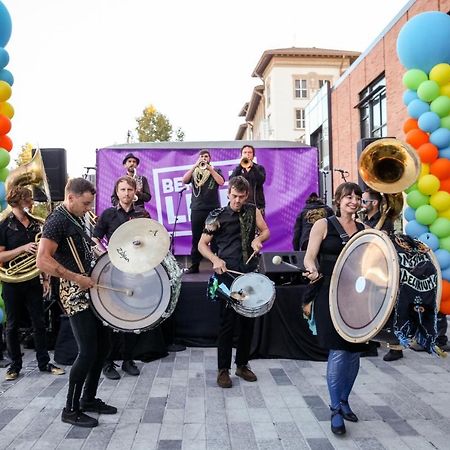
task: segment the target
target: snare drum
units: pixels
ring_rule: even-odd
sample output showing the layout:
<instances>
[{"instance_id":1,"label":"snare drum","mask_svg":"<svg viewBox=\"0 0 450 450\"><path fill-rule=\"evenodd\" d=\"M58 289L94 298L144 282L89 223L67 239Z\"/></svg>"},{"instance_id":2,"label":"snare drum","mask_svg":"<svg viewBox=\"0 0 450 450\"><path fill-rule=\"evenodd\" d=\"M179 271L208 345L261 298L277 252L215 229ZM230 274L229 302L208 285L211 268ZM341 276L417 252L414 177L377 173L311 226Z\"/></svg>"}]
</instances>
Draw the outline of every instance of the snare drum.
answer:
<instances>
[{"instance_id":1,"label":"snare drum","mask_svg":"<svg viewBox=\"0 0 450 450\"><path fill-rule=\"evenodd\" d=\"M262 274L258 273L247 273L236 278L231 285L231 297L240 298L243 300L232 301L231 304L235 311L241 315L252 318L261 316L269 311L272 307L276 296L275 285L269 278Z\"/></svg>"},{"instance_id":2,"label":"snare drum","mask_svg":"<svg viewBox=\"0 0 450 450\"><path fill-rule=\"evenodd\" d=\"M181 278L182 272L173 255L169 252L161 263L155 268L141 274L124 273L113 266L107 253L103 254L97 261L91 272L91 277L97 284L115 288L131 290L131 295L102 288L96 287L90 289L90 303L93 311L105 325L121 331L137 333L155 328L172 314L177 303L181 287Z\"/></svg>"}]
</instances>

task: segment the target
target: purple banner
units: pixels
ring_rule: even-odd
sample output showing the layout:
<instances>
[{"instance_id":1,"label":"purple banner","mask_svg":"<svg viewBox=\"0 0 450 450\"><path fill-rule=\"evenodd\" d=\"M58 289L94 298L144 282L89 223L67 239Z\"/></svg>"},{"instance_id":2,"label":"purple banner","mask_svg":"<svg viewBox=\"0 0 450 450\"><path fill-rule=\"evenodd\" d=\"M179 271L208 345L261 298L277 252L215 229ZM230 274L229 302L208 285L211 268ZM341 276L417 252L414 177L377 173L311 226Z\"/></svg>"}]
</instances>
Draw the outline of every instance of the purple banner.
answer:
<instances>
[{"instance_id":1,"label":"purple banner","mask_svg":"<svg viewBox=\"0 0 450 450\"><path fill-rule=\"evenodd\" d=\"M219 190L222 207L226 205L229 173L239 164L241 142L199 144L194 147L189 143L181 143L139 144L116 146L97 150L97 204L96 213L99 214L112 204L110 200L115 180L124 174L122 161L126 154L131 152L140 159L138 174L146 176L149 182L152 198L146 205L151 217L163 224L171 235L173 231L178 208L178 219L176 223L174 253L178 255L190 255L191 242L190 205L192 192L190 184L183 193L182 176L197 161L199 149L207 148L212 156L212 164L221 169L226 181ZM264 188L266 203L266 220L271 232L271 237L264 247L264 251L292 251L292 242L293 228L296 217L304 205L306 199L311 192L318 192L317 150L312 147L297 147L295 143L281 143L264 141L260 147L255 145L256 155L255 162L265 167L267 176Z\"/></svg>"}]
</instances>

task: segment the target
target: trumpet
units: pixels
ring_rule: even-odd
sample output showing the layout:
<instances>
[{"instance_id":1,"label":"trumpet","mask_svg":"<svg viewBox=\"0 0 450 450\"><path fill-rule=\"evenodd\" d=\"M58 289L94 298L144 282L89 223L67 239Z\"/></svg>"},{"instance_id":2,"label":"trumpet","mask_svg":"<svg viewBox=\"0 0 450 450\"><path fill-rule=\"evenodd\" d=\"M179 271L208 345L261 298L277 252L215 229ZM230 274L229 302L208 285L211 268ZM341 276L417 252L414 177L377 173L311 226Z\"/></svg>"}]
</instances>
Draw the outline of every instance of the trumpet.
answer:
<instances>
[{"instance_id":1,"label":"trumpet","mask_svg":"<svg viewBox=\"0 0 450 450\"><path fill-rule=\"evenodd\" d=\"M244 156L244 157L241 158L240 165L245 169L247 169L251 167L253 163L252 162L250 159Z\"/></svg>"},{"instance_id":2,"label":"trumpet","mask_svg":"<svg viewBox=\"0 0 450 450\"><path fill-rule=\"evenodd\" d=\"M205 161L200 161L199 165L198 163L198 168L202 170L208 169L207 168L209 164Z\"/></svg>"},{"instance_id":3,"label":"trumpet","mask_svg":"<svg viewBox=\"0 0 450 450\"><path fill-rule=\"evenodd\" d=\"M133 174L132 173L131 178L136 179L137 173L137 168L129 168L130 173L132 170Z\"/></svg>"}]
</instances>

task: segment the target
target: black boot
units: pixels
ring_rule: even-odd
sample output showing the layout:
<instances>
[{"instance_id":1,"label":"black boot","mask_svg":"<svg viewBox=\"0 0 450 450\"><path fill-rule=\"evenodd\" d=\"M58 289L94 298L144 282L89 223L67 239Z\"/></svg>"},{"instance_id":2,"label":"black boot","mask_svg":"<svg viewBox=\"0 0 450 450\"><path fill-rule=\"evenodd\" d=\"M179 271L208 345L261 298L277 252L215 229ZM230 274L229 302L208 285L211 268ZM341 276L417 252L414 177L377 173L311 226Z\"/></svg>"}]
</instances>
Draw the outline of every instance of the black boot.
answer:
<instances>
[{"instance_id":1,"label":"black boot","mask_svg":"<svg viewBox=\"0 0 450 450\"><path fill-rule=\"evenodd\" d=\"M354 414L349 405L348 401L345 400L341 400L341 405L340 403L342 414L345 420L353 422L358 422L358 417Z\"/></svg>"},{"instance_id":2,"label":"black boot","mask_svg":"<svg viewBox=\"0 0 450 450\"><path fill-rule=\"evenodd\" d=\"M338 407L334 409L330 406L330 409L332 413L331 416L331 430L334 434L339 435L344 435L346 432L345 424L344 423L344 419L340 405Z\"/></svg>"},{"instance_id":3,"label":"black boot","mask_svg":"<svg viewBox=\"0 0 450 450\"><path fill-rule=\"evenodd\" d=\"M403 351L401 350L393 350L391 349L385 356L384 354L383 360L389 362L401 359L402 357L403 359Z\"/></svg>"}]
</instances>

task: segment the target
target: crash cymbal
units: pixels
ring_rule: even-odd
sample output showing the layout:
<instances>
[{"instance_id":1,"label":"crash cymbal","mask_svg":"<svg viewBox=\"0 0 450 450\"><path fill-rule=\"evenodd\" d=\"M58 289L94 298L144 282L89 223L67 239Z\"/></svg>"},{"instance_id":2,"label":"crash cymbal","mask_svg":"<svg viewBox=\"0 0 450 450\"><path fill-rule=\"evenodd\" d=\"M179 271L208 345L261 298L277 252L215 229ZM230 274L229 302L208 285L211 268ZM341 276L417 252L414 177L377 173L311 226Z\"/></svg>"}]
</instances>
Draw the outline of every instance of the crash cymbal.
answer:
<instances>
[{"instance_id":1,"label":"crash cymbal","mask_svg":"<svg viewBox=\"0 0 450 450\"><path fill-rule=\"evenodd\" d=\"M169 251L170 243L170 236L166 229L158 222L154 220L145 218L137 218L129 221L123 224L114 232L109 241L108 246L108 254L114 267L126 273L130 273L139 274L147 272L159 265Z\"/></svg>"}]
</instances>

